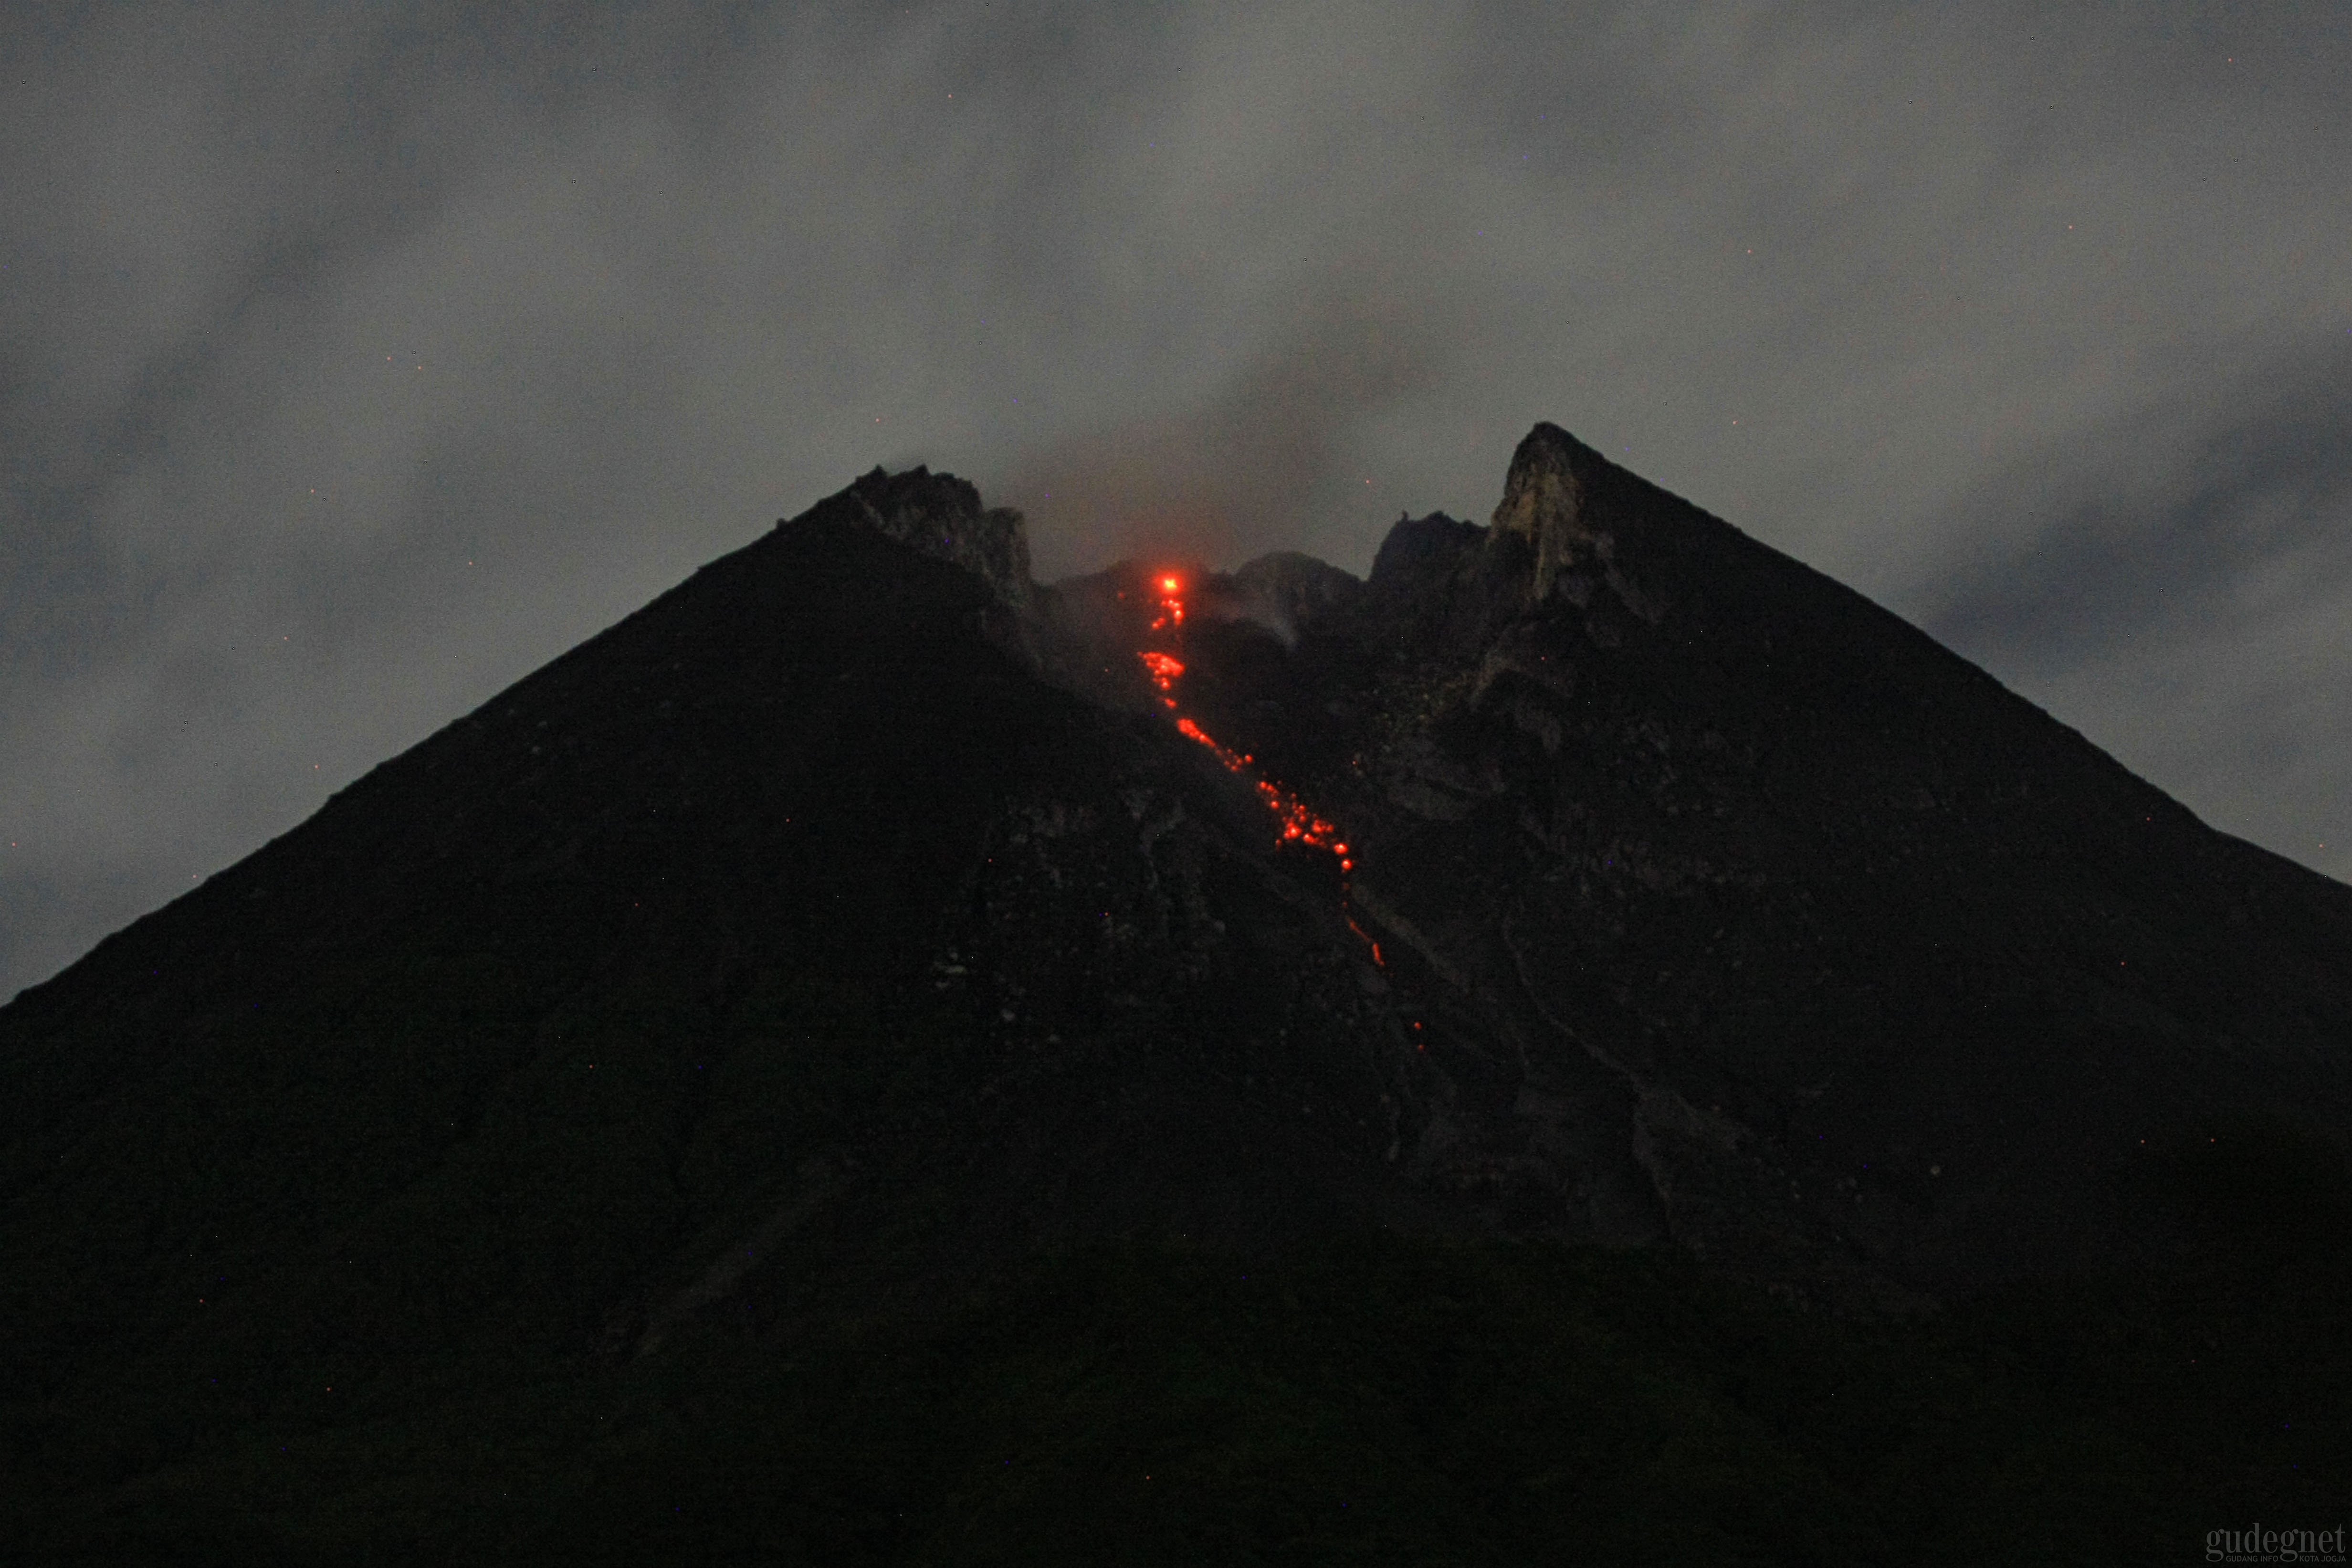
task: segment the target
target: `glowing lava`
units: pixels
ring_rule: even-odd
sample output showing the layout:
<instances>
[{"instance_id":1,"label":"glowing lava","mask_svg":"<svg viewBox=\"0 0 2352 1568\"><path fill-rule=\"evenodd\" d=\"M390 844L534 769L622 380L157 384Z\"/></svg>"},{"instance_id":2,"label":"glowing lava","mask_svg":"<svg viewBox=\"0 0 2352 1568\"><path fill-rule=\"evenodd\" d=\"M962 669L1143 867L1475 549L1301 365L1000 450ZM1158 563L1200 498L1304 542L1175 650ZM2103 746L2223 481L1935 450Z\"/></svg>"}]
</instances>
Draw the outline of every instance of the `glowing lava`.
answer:
<instances>
[{"instance_id":1,"label":"glowing lava","mask_svg":"<svg viewBox=\"0 0 2352 1568\"><path fill-rule=\"evenodd\" d=\"M1172 694L1174 681L1183 674L1184 666L1172 656L1159 651L1145 651L1139 655L1158 689L1163 693L1163 705L1172 710L1178 705Z\"/></svg>"},{"instance_id":2,"label":"glowing lava","mask_svg":"<svg viewBox=\"0 0 2352 1568\"><path fill-rule=\"evenodd\" d=\"M1189 717L1179 717L1175 725L1179 732L1208 748L1229 771L1249 779L1259 798L1278 819L1283 839L1327 850L1335 856L1343 873L1353 870L1353 863L1338 826L1313 810L1292 791L1255 774L1254 758L1219 743ZM1177 709L1174 684L1184 673L1184 665L1170 652L1147 649L1138 655L1169 710ZM1182 580L1171 574L1158 578L1160 615L1150 624L1153 631L1177 631L1183 622ZM1366 937L1378 962L1378 946Z\"/></svg>"},{"instance_id":3,"label":"glowing lava","mask_svg":"<svg viewBox=\"0 0 2352 1568\"><path fill-rule=\"evenodd\" d=\"M1159 580L1160 614L1150 625L1153 631L1181 627L1184 618L1184 607L1181 597L1181 579L1174 575L1164 575Z\"/></svg>"}]
</instances>

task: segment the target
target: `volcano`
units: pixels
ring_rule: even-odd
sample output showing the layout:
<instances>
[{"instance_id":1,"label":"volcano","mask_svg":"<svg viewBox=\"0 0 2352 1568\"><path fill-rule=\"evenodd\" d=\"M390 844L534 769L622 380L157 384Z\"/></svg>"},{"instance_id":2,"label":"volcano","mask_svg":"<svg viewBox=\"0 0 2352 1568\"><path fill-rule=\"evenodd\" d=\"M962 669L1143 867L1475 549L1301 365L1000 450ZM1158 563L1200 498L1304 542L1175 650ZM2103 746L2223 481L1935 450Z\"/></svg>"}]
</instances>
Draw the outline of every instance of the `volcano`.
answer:
<instances>
[{"instance_id":1,"label":"volcano","mask_svg":"<svg viewBox=\"0 0 2352 1568\"><path fill-rule=\"evenodd\" d=\"M1047 587L1032 582L1021 521L949 475L870 472L359 780L299 826L0 1008L3 1538L32 1556L679 1554L890 1560L1286 1556L1515 1561L1570 1547L1809 1562L1975 1554L2052 1531L2124 1554L2346 1491L2347 1120L2352 1120L2352 890L2219 832L1913 626L1543 425L1518 447L1490 522L1401 520L1363 581L1305 557L1134 562Z\"/></svg>"}]
</instances>

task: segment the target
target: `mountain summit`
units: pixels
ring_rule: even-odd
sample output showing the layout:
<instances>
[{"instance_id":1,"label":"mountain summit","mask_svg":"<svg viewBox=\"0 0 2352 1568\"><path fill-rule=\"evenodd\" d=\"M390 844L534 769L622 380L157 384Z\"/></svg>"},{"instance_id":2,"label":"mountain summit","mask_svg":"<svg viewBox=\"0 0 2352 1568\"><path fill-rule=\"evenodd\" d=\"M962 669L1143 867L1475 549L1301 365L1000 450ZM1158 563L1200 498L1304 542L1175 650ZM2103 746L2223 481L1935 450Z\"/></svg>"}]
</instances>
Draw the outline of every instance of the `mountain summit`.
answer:
<instances>
[{"instance_id":1,"label":"mountain summit","mask_svg":"<svg viewBox=\"0 0 2352 1568\"><path fill-rule=\"evenodd\" d=\"M1296 554L1236 568L1140 561L1045 588L1033 583L1020 520L950 475L869 473L360 779L299 826L0 1009L0 1255L7 1259L5 1380L28 1520L131 1519L191 1475L254 1477L262 1431L355 1431L328 1467L400 1449L417 1518L439 1518L431 1422L525 1430L517 1465L585 1466L630 1500L667 1415L581 1459L604 1407L706 1413L754 1386L822 1426L882 1395L824 1394L807 1357L897 1310L936 1324L951 1299L1001 1325L1024 1271L1087 1247L1223 1261L1145 1294L1243 1310L1213 1291L1361 1241L1381 1262L1342 1292L1375 1340L1475 1278L1502 1303L1543 1300L1520 1244L1705 1272L1647 1307L1754 1287L1835 1315L1916 1312L2038 1281L2203 1268L2222 1230L2334 1235L2352 1083L2352 890L2221 834L1897 617L1541 425L1519 445L1489 528L1435 514L1397 523L1364 582ZM415 1526L433 1552L566 1541L573 1493L541 1476L537 1523ZM979 1471L915 1510L940 1531L1008 1478ZM1553 1542L1523 1490L1496 1493L1497 1541ZM848 1552L829 1523L866 1482L842 1479L790 1528ZM855 1540L920 1555L895 1502ZM204 1539L254 1543L226 1514Z\"/></svg>"},{"instance_id":2,"label":"mountain summit","mask_svg":"<svg viewBox=\"0 0 2352 1568\"><path fill-rule=\"evenodd\" d=\"M1605 565L1614 546L1612 537L1591 527L1585 514L1585 499L1595 477L1606 467L1605 459L1555 426L1540 424L1520 443L1509 468L1503 497L1490 519L1495 542L1520 541L1534 552L1533 597L1539 601L1549 597L1556 582L1580 561Z\"/></svg>"},{"instance_id":3,"label":"mountain summit","mask_svg":"<svg viewBox=\"0 0 2352 1568\"><path fill-rule=\"evenodd\" d=\"M2209 828L2067 729L1869 602L1618 468L1553 426L1522 441L1488 531L1437 516L1397 525L1365 584L1320 605L1286 646L1244 617L1195 629L1179 696L1219 740L1254 756L1344 827L1357 858L1349 905L1391 955L1384 973L1420 1031L1433 1079L1406 1170L1507 1226L1624 1240L1660 1237L1765 1274L1927 1292L2161 1252L2172 1243L2131 1190L2132 1160L2210 1117L2284 1118L2339 1128L2352 1108L2352 894L2339 885Z\"/></svg>"}]
</instances>

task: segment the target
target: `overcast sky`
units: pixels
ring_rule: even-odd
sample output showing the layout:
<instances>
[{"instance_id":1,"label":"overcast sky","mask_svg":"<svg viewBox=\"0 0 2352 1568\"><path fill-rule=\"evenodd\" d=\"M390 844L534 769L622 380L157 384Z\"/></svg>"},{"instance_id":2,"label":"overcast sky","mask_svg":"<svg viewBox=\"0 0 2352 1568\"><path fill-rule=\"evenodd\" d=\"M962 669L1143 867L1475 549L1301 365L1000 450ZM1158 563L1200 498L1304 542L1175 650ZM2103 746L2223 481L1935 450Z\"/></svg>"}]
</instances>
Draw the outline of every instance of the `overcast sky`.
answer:
<instances>
[{"instance_id":1,"label":"overcast sky","mask_svg":"<svg viewBox=\"0 0 2352 1568\"><path fill-rule=\"evenodd\" d=\"M457 5L0 7L0 998L294 825L341 785L728 550L877 465L948 468L1028 512L1042 577L1160 549L1221 562L1300 547L1360 573L1401 510L1486 518L1515 441L1541 418L1913 618L2225 828L2342 878L2352 849L2352 7L2188 6L1025 5L578 7Z\"/></svg>"}]
</instances>

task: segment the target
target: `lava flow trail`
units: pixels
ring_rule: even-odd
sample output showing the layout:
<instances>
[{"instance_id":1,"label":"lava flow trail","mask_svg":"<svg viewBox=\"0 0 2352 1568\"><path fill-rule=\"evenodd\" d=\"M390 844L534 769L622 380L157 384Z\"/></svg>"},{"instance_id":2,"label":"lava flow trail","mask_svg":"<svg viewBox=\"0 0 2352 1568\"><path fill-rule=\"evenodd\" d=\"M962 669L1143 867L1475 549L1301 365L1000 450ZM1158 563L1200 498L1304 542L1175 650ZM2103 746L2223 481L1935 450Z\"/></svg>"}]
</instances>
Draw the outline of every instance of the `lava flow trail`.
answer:
<instances>
[{"instance_id":1,"label":"lava flow trail","mask_svg":"<svg viewBox=\"0 0 2352 1568\"><path fill-rule=\"evenodd\" d=\"M1341 875L1342 913L1350 930L1368 945L1375 965L1384 965L1379 943L1359 926L1348 906L1346 879L1355 863L1337 825L1307 805L1297 794L1261 775L1252 756L1222 744L1180 710L1174 690L1186 668L1174 652L1156 648L1141 650L1138 656L1161 696L1162 705L1176 714L1177 731L1208 748L1226 769L1248 781L1263 804L1276 816L1283 840L1326 850L1336 858ZM1182 578L1172 574L1158 577L1159 612L1150 627L1180 646L1185 614Z\"/></svg>"}]
</instances>

